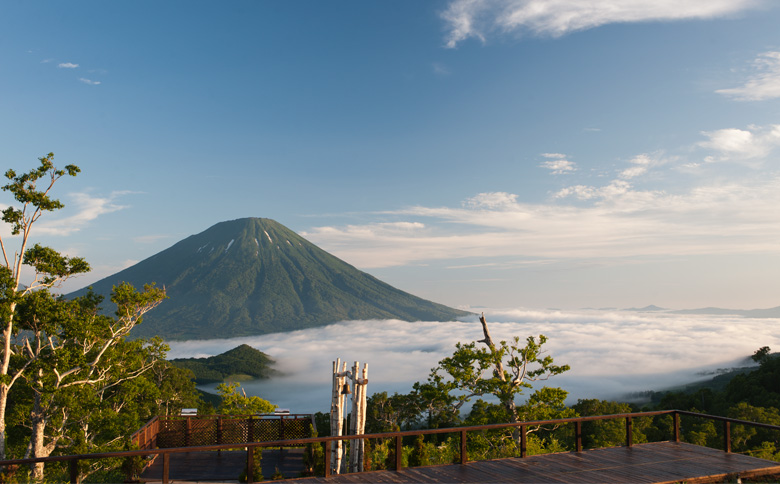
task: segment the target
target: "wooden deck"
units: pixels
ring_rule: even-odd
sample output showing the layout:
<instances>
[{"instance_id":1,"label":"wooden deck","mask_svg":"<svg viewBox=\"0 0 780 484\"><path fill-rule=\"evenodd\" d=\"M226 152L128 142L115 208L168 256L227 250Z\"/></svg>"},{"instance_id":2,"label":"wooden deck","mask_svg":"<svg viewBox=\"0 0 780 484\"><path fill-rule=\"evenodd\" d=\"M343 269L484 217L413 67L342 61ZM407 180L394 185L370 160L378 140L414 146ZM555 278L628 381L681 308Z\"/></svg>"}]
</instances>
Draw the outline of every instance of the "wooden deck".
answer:
<instances>
[{"instance_id":1,"label":"wooden deck","mask_svg":"<svg viewBox=\"0 0 780 484\"><path fill-rule=\"evenodd\" d=\"M220 482L238 482L239 476L245 468L247 455L246 451L224 451L220 453L213 451L208 452L190 452L171 455L169 472L170 482L197 482L201 481ZM262 457L262 472L266 480L271 479L277 469L286 477L299 477L303 468L303 449L263 450ZM162 458L157 458L153 464L142 473L140 481L149 482L161 482L162 476Z\"/></svg>"},{"instance_id":2,"label":"wooden deck","mask_svg":"<svg viewBox=\"0 0 780 484\"><path fill-rule=\"evenodd\" d=\"M282 481L289 483L311 484L316 483L417 483L421 482L432 483L670 483L683 482L690 483L723 482L738 476L747 477L780 473L780 463L683 443L661 442L622 447L588 450L579 453L575 452L473 462L462 465L449 465L412 468L405 468L400 471L376 471L367 473L338 475L327 478L305 478Z\"/></svg>"}]
</instances>

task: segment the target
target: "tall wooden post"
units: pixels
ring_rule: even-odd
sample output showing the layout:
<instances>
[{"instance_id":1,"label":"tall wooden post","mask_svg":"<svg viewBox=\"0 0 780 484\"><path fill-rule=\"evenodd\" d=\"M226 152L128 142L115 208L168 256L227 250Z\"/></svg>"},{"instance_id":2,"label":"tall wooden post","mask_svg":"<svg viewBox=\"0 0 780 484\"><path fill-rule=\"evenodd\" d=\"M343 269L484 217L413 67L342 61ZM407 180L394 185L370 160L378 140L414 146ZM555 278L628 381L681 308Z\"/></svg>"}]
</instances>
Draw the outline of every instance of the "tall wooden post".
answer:
<instances>
[{"instance_id":1,"label":"tall wooden post","mask_svg":"<svg viewBox=\"0 0 780 484\"><path fill-rule=\"evenodd\" d=\"M351 404L351 416L347 433L353 435L361 435L365 433L365 424L367 395L366 386L368 382L367 375L367 363L361 371L359 362L355 361L351 371L347 371L347 364L338 359L333 364L333 376L332 397L330 418L331 424L331 436L342 436L344 421L346 414L346 395L342 391L350 386L348 379L354 381ZM330 451L330 468L333 473L339 474L343 472L361 472L363 468L365 443L362 439L350 440L348 459L344 459L343 440L336 440Z\"/></svg>"},{"instance_id":2,"label":"tall wooden post","mask_svg":"<svg viewBox=\"0 0 780 484\"><path fill-rule=\"evenodd\" d=\"M333 376L332 399L330 416L331 436L339 436L343 435L343 429L344 407L345 395L342 395L342 389L345 382L346 366L346 362L343 363L343 368L340 358L333 362ZM330 467L334 473L339 474L342 466L343 444L342 440L337 440L331 448Z\"/></svg>"}]
</instances>

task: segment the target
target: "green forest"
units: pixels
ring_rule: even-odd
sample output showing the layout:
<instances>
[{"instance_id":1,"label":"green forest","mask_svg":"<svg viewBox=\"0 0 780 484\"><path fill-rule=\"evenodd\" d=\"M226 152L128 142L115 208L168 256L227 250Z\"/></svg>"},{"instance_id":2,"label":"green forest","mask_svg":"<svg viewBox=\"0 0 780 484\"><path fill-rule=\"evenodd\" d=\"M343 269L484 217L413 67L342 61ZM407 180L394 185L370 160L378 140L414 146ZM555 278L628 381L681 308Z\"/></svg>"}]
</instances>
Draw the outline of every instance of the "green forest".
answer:
<instances>
[{"instance_id":1,"label":"green forest","mask_svg":"<svg viewBox=\"0 0 780 484\"><path fill-rule=\"evenodd\" d=\"M108 301L91 291L69 300L52 292L60 282L90 269L85 259L65 256L51 248L31 243L38 218L63 206L51 193L60 179L78 175L78 166L54 167L52 153L39 159L40 165L23 174L8 169L2 190L12 194L17 204L2 210L2 219L22 244L8 253L9 241L0 239L5 263L0 265L0 315L4 326L0 373L0 460L130 450L130 435L155 416L180 415L182 408L197 408L199 414L254 414L274 411L273 402L245 394L236 380L273 377L272 359L245 344L213 358L166 360L168 347L160 338L128 339L131 329L143 323L143 316L169 296L151 281L140 290L128 284L115 285ZM545 351L545 335L493 342L484 315L481 319L485 339L460 343L406 394L375 393L368 398L366 433L528 421L662 409L688 410L780 426L780 360L765 346L751 355L757 367L688 391L654 393L652 402L643 406L591 399L567 405L567 390L545 385L548 379L570 370ZM403 442L406 466L455 462L459 451L457 439L443 435ZM468 454L472 460L518 455L518 436L510 430L489 430L469 438ZM732 433L734 451L780 461L777 432L735 426ZM530 429L527 452L534 454L572 450L574 435L570 426L540 426ZM67 469L62 463L37 464L30 466L6 466L0 470L0 482L57 482L65 479ZM132 477L125 459L80 460L79 477L83 482L121 482ZM583 424L585 448L623 445L626 429L620 420ZM712 421L683 420L682 440L692 444L721 447L723 429ZM671 416L635 418L634 443L670 440ZM393 445L381 440L368 445L366 461L368 469L383 469L395 461ZM217 399L207 398L196 389L196 382L220 382ZM315 414L315 430L319 436L329 435L328 413ZM313 446L312 471L322 464L321 446ZM22 283L22 270L33 274L31 282Z\"/></svg>"}]
</instances>

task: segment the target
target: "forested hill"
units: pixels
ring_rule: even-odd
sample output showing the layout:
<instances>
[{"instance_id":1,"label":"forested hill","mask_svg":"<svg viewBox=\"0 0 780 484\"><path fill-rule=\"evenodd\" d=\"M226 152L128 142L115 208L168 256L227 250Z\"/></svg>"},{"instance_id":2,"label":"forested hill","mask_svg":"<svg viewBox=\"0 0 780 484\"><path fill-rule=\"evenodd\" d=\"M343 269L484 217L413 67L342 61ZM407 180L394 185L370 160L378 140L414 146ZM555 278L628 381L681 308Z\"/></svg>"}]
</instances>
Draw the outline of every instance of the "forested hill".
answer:
<instances>
[{"instance_id":1,"label":"forested hill","mask_svg":"<svg viewBox=\"0 0 780 484\"><path fill-rule=\"evenodd\" d=\"M194 375L194 380L199 384L222 382L228 379L265 379L279 373L271 367L274 362L269 356L262 352L243 343L236 348L215 356L203 358L187 358L173 359L169 362L177 367L191 370Z\"/></svg>"},{"instance_id":2,"label":"forested hill","mask_svg":"<svg viewBox=\"0 0 780 484\"><path fill-rule=\"evenodd\" d=\"M193 235L142 262L93 284L94 291L107 297L113 286L125 281L139 287L151 282L165 287L170 298L145 316L144 322L133 330L130 336L145 337L158 335L170 340L224 338L294 330L325 325L344 320L388 319L450 321L469 313L422 299L395 288L361 271L321 249L282 225L270 219L246 218L219 223L199 234ZM85 288L68 296L76 296L87 292Z\"/></svg>"}]
</instances>

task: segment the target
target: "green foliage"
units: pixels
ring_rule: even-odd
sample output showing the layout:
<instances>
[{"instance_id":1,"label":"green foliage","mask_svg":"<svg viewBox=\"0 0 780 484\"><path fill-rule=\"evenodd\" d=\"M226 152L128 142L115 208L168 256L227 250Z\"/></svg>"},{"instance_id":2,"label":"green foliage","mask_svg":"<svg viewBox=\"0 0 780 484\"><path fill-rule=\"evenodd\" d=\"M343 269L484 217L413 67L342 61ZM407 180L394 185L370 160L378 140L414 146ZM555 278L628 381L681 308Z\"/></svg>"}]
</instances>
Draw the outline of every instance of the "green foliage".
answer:
<instances>
[{"instance_id":1,"label":"green foliage","mask_svg":"<svg viewBox=\"0 0 780 484\"><path fill-rule=\"evenodd\" d=\"M260 482L264 480L264 477L262 473L262 447L254 447L252 451L253 455L253 468L252 470L253 482ZM239 477L239 482L248 482L247 475L248 477L248 470L246 465L243 470Z\"/></svg>"},{"instance_id":2,"label":"green foliage","mask_svg":"<svg viewBox=\"0 0 780 484\"><path fill-rule=\"evenodd\" d=\"M583 446L587 448L598 448L625 445L626 439L626 428L624 419L612 419L587 422L582 423L583 441ZM581 416L612 415L630 413L634 411L629 404L595 399L580 399L572 408ZM652 419L633 419L632 437L633 443L640 443L647 442L647 438L644 432L653 425Z\"/></svg>"},{"instance_id":3,"label":"green foliage","mask_svg":"<svg viewBox=\"0 0 780 484\"><path fill-rule=\"evenodd\" d=\"M205 358L183 358L170 360L171 364L177 367L189 370L193 373L196 383L201 384L222 382L234 375L247 375L254 379L266 379L278 373L270 367L274 362L268 355L245 344L243 344L235 348L219 355Z\"/></svg>"},{"instance_id":4,"label":"green foliage","mask_svg":"<svg viewBox=\"0 0 780 484\"><path fill-rule=\"evenodd\" d=\"M240 384L237 382L227 384L223 383L216 386L218 394L222 397L222 404L219 409L220 414L227 415L243 415L272 413L276 407L268 401L256 396L247 397L242 388L239 394Z\"/></svg>"},{"instance_id":5,"label":"green foliage","mask_svg":"<svg viewBox=\"0 0 780 484\"><path fill-rule=\"evenodd\" d=\"M236 337L316 327L343 320L398 319L409 321L430 320L447 321L469 314L418 298L388 285L320 249L277 222L267 219L251 218L223 222L188 238L134 266L95 283L93 287L97 293L107 295L113 285L125 280L136 285L153 280L164 286L172 299L148 316L146 324L135 329L133 334L137 337L163 336L168 340L213 338L216 333Z\"/></svg>"},{"instance_id":6,"label":"green foliage","mask_svg":"<svg viewBox=\"0 0 780 484\"><path fill-rule=\"evenodd\" d=\"M411 467L426 466L430 465L431 444L425 444L425 439L423 435L418 435L415 439L413 447L408 459L408 465Z\"/></svg>"},{"instance_id":7,"label":"green foliage","mask_svg":"<svg viewBox=\"0 0 780 484\"><path fill-rule=\"evenodd\" d=\"M304 476L320 476L325 474L325 459L324 443L315 443L313 444L307 444L304 454L304 470L302 474ZM319 436L316 427L310 424L310 434L312 438Z\"/></svg>"}]
</instances>

